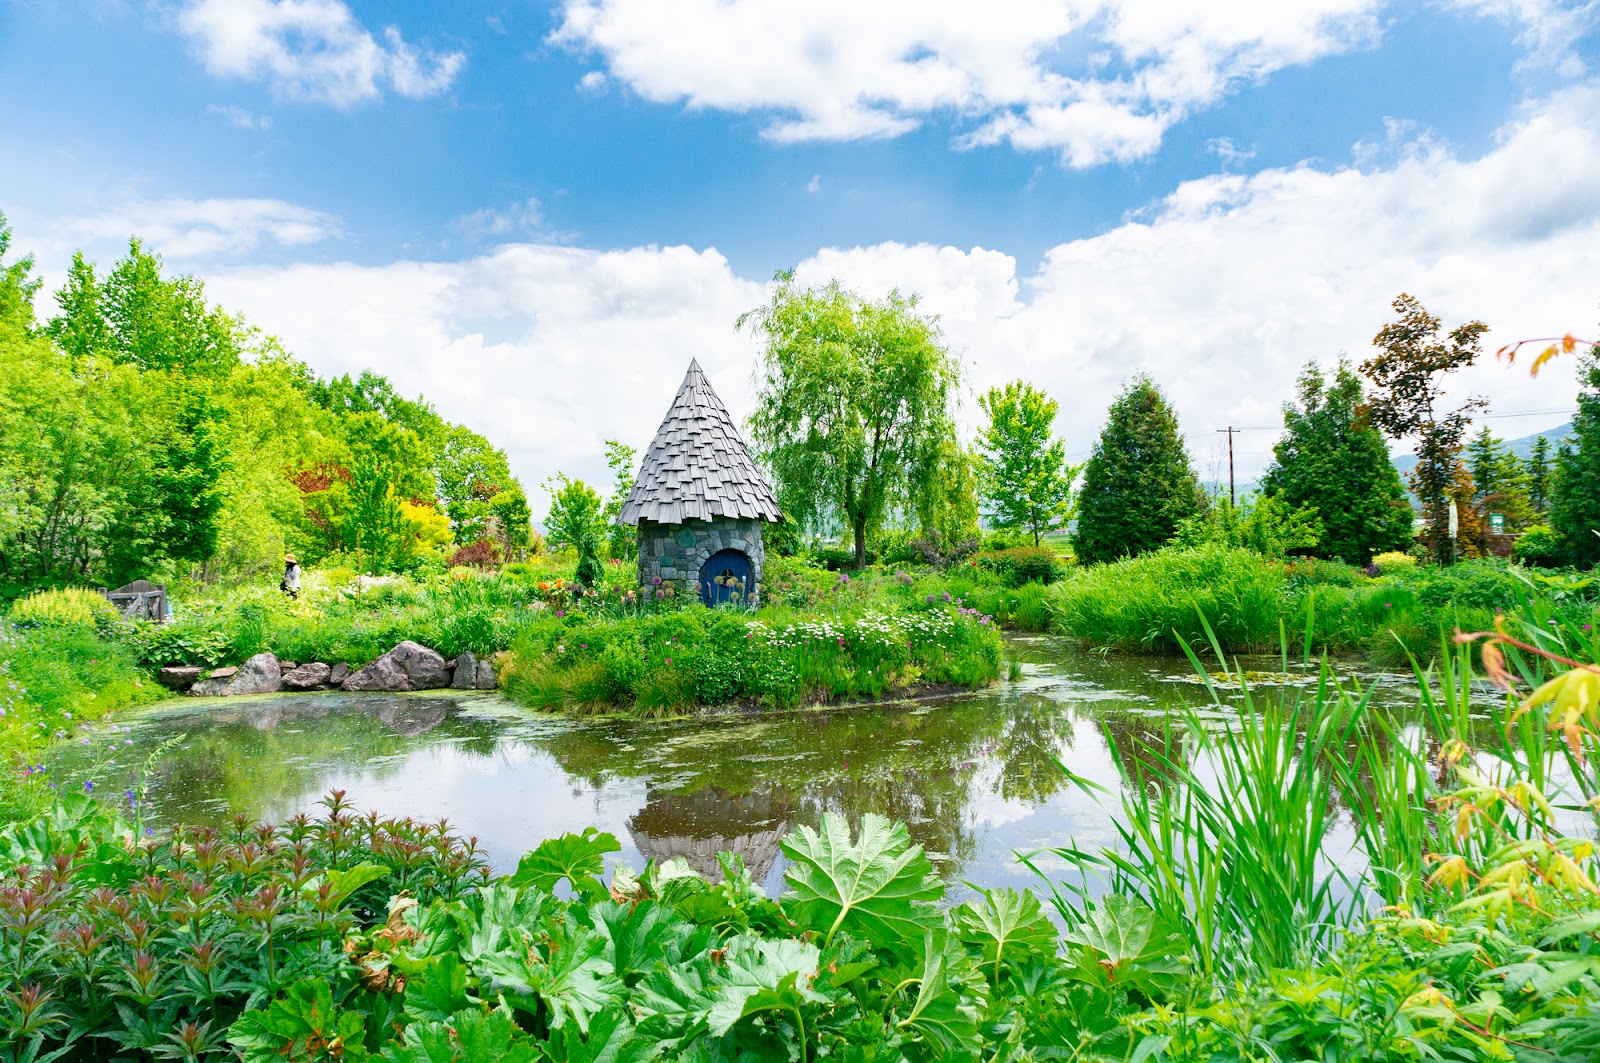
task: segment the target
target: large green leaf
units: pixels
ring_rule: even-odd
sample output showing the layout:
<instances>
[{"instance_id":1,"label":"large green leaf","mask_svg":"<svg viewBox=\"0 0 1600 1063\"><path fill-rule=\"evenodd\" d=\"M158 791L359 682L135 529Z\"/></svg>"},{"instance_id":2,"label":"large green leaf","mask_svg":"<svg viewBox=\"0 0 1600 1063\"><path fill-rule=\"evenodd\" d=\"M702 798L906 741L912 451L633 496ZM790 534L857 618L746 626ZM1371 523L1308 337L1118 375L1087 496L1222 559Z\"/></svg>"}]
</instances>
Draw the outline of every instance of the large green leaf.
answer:
<instances>
[{"instance_id":1,"label":"large green leaf","mask_svg":"<svg viewBox=\"0 0 1600 1063\"><path fill-rule=\"evenodd\" d=\"M981 899L966 902L953 912L956 930L963 942L981 948L984 965L992 970L991 981L997 985L1005 959L1019 960L1029 954L1051 955L1054 951L1057 938L1056 929L1045 914L1037 897L1032 893L1007 888L986 891Z\"/></svg>"},{"instance_id":2,"label":"large green leaf","mask_svg":"<svg viewBox=\"0 0 1600 1063\"><path fill-rule=\"evenodd\" d=\"M1089 956L1078 949L1072 970L1079 980L1109 988L1115 984L1128 985L1175 973L1179 970L1183 941L1149 906L1140 901L1112 893L1084 913L1083 921L1064 935L1067 941L1091 951Z\"/></svg>"},{"instance_id":3,"label":"large green leaf","mask_svg":"<svg viewBox=\"0 0 1600 1063\"><path fill-rule=\"evenodd\" d=\"M406 1028L403 1041L389 1044L381 1059L395 1063L532 1063L543 1056L539 1043L522 1032L506 1009L492 1011L468 1010L457 1013L447 1021L433 1021L414 1023Z\"/></svg>"},{"instance_id":4,"label":"large green leaf","mask_svg":"<svg viewBox=\"0 0 1600 1063\"><path fill-rule=\"evenodd\" d=\"M245 1012L230 1028L228 1040L238 1048L246 1063L277 1063L342 1057L352 1061L368 1057L364 1045L365 1021L361 1013L337 1009L328 983L318 979L306 979L289 985L282 996L271 1001L265 1009Z\"/></svg>"},{"instance_id":5,"label":"large green leaf","mask_svg":"<svg viewBox=\"0 0 1600 1063\"><path fill-rule=\"evenodd\" d=\"M613 974L611 965L604 956L608 939L588 927L578 926L570 929L570 935L558 933L541 944L525 938L520 945L482 958L481 967L512 1007L529 1012L536 1012L535 997L547 1007L552 1030L571 1022L586 1034L593 1015L616 1006L624 994L624 987Z\"/></svg>"},{"instance_id":6,"label":"large green leaf","mask_svg":"<svg viewBox=\"0 0 1600 1063\"><path fill-rule=\"evenodd\" d=\"M562 879L567 879L575 893L589 900L605 895L607 891L599 879L604 869L604 855L621 851L621 846L613 835L588 827L580 834L568 834L542 842L537 848L522 857L517 869L508 880L512 885L531 886L551 892Z\"/></svg>"},{"instance_id":7,"label":"large green leaf","mask_svg":"<svg viewBox=\"0 0 1600 1063\"><path fill-rule=\"evenodd\" d=\"M581 1036L571 1024L553 1033L546 1046L546 1051L555 1063L644 1063L660 1054L663 1046L655 1039L641 1036L627 1019L623 1009L617 1008L596 1016L586 1036Z\"/></svg>"},{"instance_id":8,"label":"large green leaf","mask_svg":"<svg viewBox=\"0 0 1600 1063\"><path fill-rule=\"evenodd\" d=\"M982 984L962 943L944 929L926 933L921 964L915 975L918 991L910 1010L895 1024L930 1042L945 1054L978 1055L982 1047L978 1024Z\"/></svg>"},{"instance_id":9,"label":"large green leaf","mask_svg":"<svg viewBox=\"0 0 1600 1063\"><path fill-rule=\"evenodd\" d=\"M731 942L724 956L723 978L716 990L708 1018L711 1032L719 1037L744 1017L767 1011L785 1011L798 1014L805 1004L826 1002L827 998L812 989L818 973L821 953L816 946L790 939L768 940L741 937Z\"/></svg>"},{"instance_id":10,"label":"large green leaf","mask_svg":"<svg viewBox=\"0 0 1600 1063\"><path fill-rule=\"evenodd\" d=\"M467 991L468 972L457 955L445 954L417 960L402 959L396 966L406 974L404 1006L407 1017L418 1021L442 1021L471 1004Z\"/></svg>"},{"instance_id":11,"label":"large green leaf","mask_svg":"<svg viewBox=\"0 0 1600 1063\"><path fill-rule=\"evenodd\" d=\"M944 891L921 847L912 844L905 826L870 813L862 817L859 839L852 840L847 820L834 814L824 813L819 831L803 826L783 840L782 851L792 861L784 876L789 887L783 898L785 910L798 925L824 933L825 944L842 928L855 935L912 956L924 933L942 923L934 904Z\"/></svg>"},{"instance_id":12,"label":"large green leaf","mask_svg":"<svg viewBox=\"0 0 1600 1063\"><path fill-rule=\"evenodd\" d=\"M589 910L594 924L607 938L606 956L617 976L629 985L633 985L654 966L666 958L666 944L677 937L674 921L662 907L647 900L633 905L601 900Z\"/></svg>"}]
</instances>

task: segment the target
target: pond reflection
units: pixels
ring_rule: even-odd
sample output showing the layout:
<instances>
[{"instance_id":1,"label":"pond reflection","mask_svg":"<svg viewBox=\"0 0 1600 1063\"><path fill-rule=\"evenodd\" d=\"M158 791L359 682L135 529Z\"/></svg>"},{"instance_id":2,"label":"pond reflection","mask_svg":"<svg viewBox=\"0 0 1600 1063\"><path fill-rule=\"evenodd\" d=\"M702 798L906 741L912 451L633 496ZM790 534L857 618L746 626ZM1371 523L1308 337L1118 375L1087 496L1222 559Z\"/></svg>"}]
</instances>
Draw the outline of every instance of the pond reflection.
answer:
<instances>
[{"instance_id":1,"label":"pond reflection","mask_svg":"<svg viewBox=\"0 0 1600 1063\"><path fill-rule=\"evenodd\" d=\"M406 695L328 693L169 703L128 722L108 763L101 750L77 750L55 770L73 781L95 774L118 790L161 745L183 736L161 756L149 788L159 821L222 821L236 814L275 821L308 809L337 787L357 809L450 822L463 835L475 836L501 871L546 837L594 825L617 836L630 864L681 857L703 872L715 874L717 850L736 851L768 889L779 890L785 864L778 843L796 824L815 824L830 809L854 818L871 811L904 821L950 884L1029 885L1034 879L1013 854L1071 842L1093 848L1113 841L1113 824L1099 802L1061 770L1116 793L1118 756L1154 768L1147 749L1161 744L1173 709L1210 703L1203 687L1179 680L1188 667L1170 660L1109 658L1044 638L1012 640L1010 649L1025 665L1022 680L939 701L852 709L641 722L530 713L493 694L442 692ZM1414 686L1397 677L1379 684L1391 704L1414 702ZM1212 708L1206 715L1225 723L1229 710Z\"/></svg>"}]
</instances>

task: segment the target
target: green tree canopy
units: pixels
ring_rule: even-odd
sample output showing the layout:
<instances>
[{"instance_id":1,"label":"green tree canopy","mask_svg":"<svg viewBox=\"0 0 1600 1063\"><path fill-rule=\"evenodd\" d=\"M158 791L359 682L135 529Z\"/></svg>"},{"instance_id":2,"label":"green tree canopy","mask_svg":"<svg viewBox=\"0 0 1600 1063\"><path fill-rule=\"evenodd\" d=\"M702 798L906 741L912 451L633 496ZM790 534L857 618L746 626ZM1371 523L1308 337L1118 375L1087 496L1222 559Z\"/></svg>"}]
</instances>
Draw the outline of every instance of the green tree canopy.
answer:
<instances>
[{"instance_id":1,"label":"green tree canopy","mask_svg":"<svg viewBox=\"0 0 1600 1063\"><path fill-rule=\"evenodd\" d=\"M915 299L894 292L874 303L843 289L836 280L821 288L797 289L792 274L781 274L769 305L740 316L739 327L748 325L764 337L757 405L749 423L761 456L776 476L781 504L790 516L810 526L837 519L852 531L858 568L866 564L866 537L894 507L915 510L938 485L941 449L952 430L951 405L959 368L942 341L935 319L918 314Z\"/></svg>"},{"instance_id":2,"label":"green tree canopy","mask_svg":"<svg viewBox=\"0 0 1600 1063\"><path fill-rule=\"evenodd\" d=\"M1580 393L1571 437L1564 441L1558 453L1550 500L1551 524L1561 538L1564 555L1569 563L1585 566L1600 564L1600 344L1590 349L1579 368Z\"/></svg>"},{"instance_id":3,"label":"green tree canopy","mask_svg":"<svg viewBox=\"0 0 1600 1063\"><path fill-rule=\"evenodd\" d=\"M1519 528L1533 520L1534 510L1530 496L1530 482L1527 466L1485 425L1466 445L1466 461L1473 480L1474 497L1481 514L1501 513L1509 530Z\"/></svg>"},{"instance_id":4,"label":"green tree canopy","mask_svg":"<svg viewBox=\"0 0 1600 1063\"><path fill-rule=\"evenodd\" d=\"M1275 460L1262 479L1262 493L1280 498L1292 507L1312 507L1323 527L1319 540L1307 549L1314 555L1362 565L1377 553L1405 549L1412 537L1413 513L1381 432L1363 421L1359 413L1363 399L1361 380L1347 363L1342 360L1329 379L1311 362L1302 373L1297 384L1298 401L1283 405L1285 433L1274 447Z\"/></svg>"},{"instance_id":5,"label":"green tree canopy","mask_svg":"<svg viewBox=\"0 0 1600 1063\"><path fill-rule=\"evenodd\" d=\"M1447 375L1470 365L1481 355L1481 337L1488 327L1480 321L1467 322L1442 335L1441 319L1427 312L1415 297L1403 293L1391 304L1398 318L1380 330L1372 342L1379 352L1362 364L1361 371L1371 383L1366 409L1369 422L1394 440L1415 436L1417 464L1410 475L1411 485L1420 500L1428 523L1427 540L1434 559L1445 563L1453 559L1453 546L1448 533L1448 505L1453 498L1459 509L1472 505L1470 478L1461 461L1462 442L1472 412L1487 404L1480 398L1471 398L1454 410L1440 411Z\"/></svg>"},{"instance_id":6,"label":"green tree canopy","mask_svg":"<svg viewBox=\"0 0 1600 1063\"><path fill-rule=\"evenodd\" d=\"M1071 516L1072 486L1078 469L1065 462L1065 443L1052 435L1059 404L1031 385L1017 379L1001 388L992 388L978 400L989 421L980 431L976 442L983 496L992 525L1005 529L1026 529L1037 547L1043 534L1064 524Z\"/></svg>"},{"instance_id":7,"label":"green tree canopy","mask_svg":"<svg viewBox=\"0 0 1600 1063\"><path fill-rule=\"evenodd\" d=\"M637 473L635 448L614 440L605 440L605 452L607 463L613 475L612 492L606 500L602 516L606 529L606 535L610 557L623 560L633 560L637 550L637 534L634 528L618 523L618 519L634 484Z\"/></svg>"},{"instance_id":8,"label":"green tree canopy","mask_svg":"<svg viewBox=\"0 0 1600 1063\"><path fill-rule=\"evenodd\" d=\"M1533 443L1527 466L1529 500L1535 514L1542 516L1548 509L1552 468L1552 458L1549 440L1541 434Z\"/></svg>"},{"instance_id":9,"label":"green tree canopy","mask_svg":"<svg viewBox=\"0 0 1600 1063\"><path fill-rule=\"evenodd\" d=\"M1108 561L1161 548L1175 535L1181 522L1202 512L1206 504L1172 410L1161 391L1147 376L1135 376L1110 407L1106 424L1085 467L1083 485L1078 498L1077 530L1073 540L1078 560L1088 563Z\"/></svg>"}]
</instances>

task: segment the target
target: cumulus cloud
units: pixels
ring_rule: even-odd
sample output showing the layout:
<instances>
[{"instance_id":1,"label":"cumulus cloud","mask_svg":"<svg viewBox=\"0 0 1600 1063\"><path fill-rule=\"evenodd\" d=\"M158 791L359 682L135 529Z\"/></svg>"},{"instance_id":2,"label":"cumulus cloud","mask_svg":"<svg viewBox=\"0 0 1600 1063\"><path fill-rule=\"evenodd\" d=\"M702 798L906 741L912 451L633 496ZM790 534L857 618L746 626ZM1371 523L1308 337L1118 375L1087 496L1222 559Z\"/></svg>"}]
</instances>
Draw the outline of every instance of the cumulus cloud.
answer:
<instances>
[{"instance_id":1,"label":"cumulus cloud","mask_svg":"<svg viewBox=\"0 0 1600 1063\"><path fill-rule=\"evenodd\" d=\"M1300 0L1291 4L1236 0L1202 3L1135 0L1002 0L980 5L966 0L813 0L802 5L768 0L567 0L554 41L602 54L614 76L648 99L741 112L774 112L764 135L777 141L842 140L895 136L915 128L931 114L948 113L969 121L964 145L1010 143L1022 149L1057 149L1073 167L1141 157L1155 150L1171 124L1220 98L1231 86L1374 41L1380 0Z\"/></svg>"},{"instance_id":2,"label":"cumulus cloud","mask_svg":"<svg viewBox=\"0 0 1600 1063\"><path fill-rule=\"evenodd\" d=\"M395 26L383 29L381 40L359 22L343 0L188 0L177 14L177 28L192 42L210 74L264 82L284 97L322 102L342 107L378 98L386 87L406 97L428 97L447 90L466 60L461 52L422 52L406 41Z\"/></svg>"},{"instance_id":3,"label":"cumulus cloud","mask_svg":"<svg viewBox=\"0 0 1600 1063\"><path fill-rule=\"evenodd\" d=\"M917 292L965 363L968 420L974 392L1017 377L1035 382L1062 401L1061 428L1073 452L1088 452L1112 397L1133 372L1149 372L1171 396L1203 472L1225 475L1218 427L1275 425L1304 363L1364 358L1397 293L1409 290L1450 324L1476 317L1491 324L1488 349L1519 338L1593 329L1597 298L1593 251L1600 238L1600 101L1600 86L1566 90L1519 115L1481 158L1463 158L1421 137L1398 147L1388 163L1328 169L1307 165L1192 180L1110 232L1057 245L1037 267L1023 267L1003 250L892 244L820 250L796 267L805 284L834 278L872 297L894 288ZM518 475L535 484L557 469L594 479L606 475L598 456L605 437L647 444L690 358L699 358L737 417L750 412L757 339L733 330L734 318L766 299L768 283L738 275L717 251L668 246L602 251L524 242L462 261L364 266L337 264L211 272L211 293L272 332L324 374L374 368L508 446ZM1457 391L1486 394L1499 412L1558 409L1572 404L1571 368L1562 366L1532 381L1487 359L1459 380ZM1268 462L1273 432L1248 432L1238 443L1240 474L1251 476ZM1517 435L1547 424L1510 420Z\"/></svg>"}]
</instances>

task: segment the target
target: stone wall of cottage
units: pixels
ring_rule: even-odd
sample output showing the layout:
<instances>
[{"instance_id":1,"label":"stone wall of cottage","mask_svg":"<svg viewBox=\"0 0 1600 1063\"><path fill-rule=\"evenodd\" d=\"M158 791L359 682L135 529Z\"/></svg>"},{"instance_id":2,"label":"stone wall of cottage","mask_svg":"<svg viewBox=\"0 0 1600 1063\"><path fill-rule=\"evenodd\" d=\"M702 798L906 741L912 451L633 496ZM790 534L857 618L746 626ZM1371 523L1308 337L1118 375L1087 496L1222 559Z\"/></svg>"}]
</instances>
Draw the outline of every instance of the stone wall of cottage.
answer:
<instances>
[{"instance_id":1,"label":"stone wall of cottage","mask_svg":"<svg viewBox=\"0 0 1600 1063\"><path fill-rule=\"evenodd\" d=\"M676 582L678 593L697 593L701 567L713 554L726 549L738 550L749 557L754 581L753 593L759 594L764 571L763 521L750 518L717 518L710 521L691 520L679 525L667 525L641 519L638 528L638 566L640 583L644 586L653 585L655 577Z\"/></svg>"}]
</instances>

